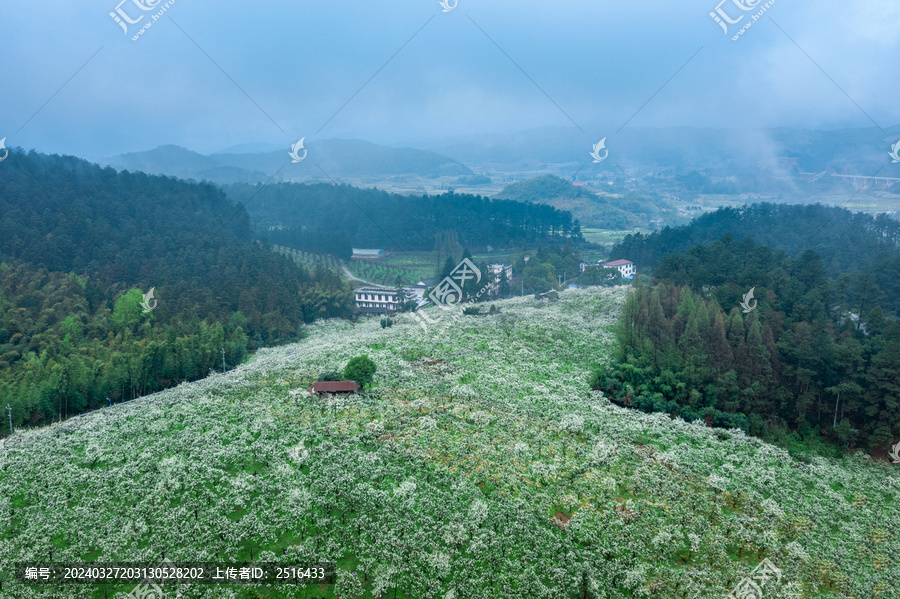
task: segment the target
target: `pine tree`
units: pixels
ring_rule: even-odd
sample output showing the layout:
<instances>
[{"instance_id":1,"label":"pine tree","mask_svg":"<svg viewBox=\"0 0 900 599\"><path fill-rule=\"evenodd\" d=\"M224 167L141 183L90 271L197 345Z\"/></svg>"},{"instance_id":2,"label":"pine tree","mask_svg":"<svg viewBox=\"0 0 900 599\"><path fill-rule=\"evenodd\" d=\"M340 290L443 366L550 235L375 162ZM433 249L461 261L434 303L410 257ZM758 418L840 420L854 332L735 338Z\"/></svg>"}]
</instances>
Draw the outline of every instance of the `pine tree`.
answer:
<instances>
[{"instance_id":1,"label":"pine tree","mask_svg":"<svg viewBox=\"0 0 900 599\"><path fill-rule=\"evenodd\" d=\"M774 406L770 402L766 391L774 388L775 384L771 367L771 357L768 349L764 343L759 321L754 318L749 321L746 344L747 363L745 368L746 378L742 382L749 387L753 387L755 392L752 397L747 397L747 403L743 408L744 412L763 414L770 412Z\"/></svg>"},{"instance_id":2,"label":"pine tree","mask_svg":"<svg viewBox=\"0 0 900 599\"><path fill-rule=\"evenodd\" d=\"M653 350L653 365L656 372L668 367L668 356L670 351L671 337L671 332L668 320L665 317L660 298L660 291L657 287L650 295L650 302L648 320L649 336L652 342Z\"/></svg>"},{"instance_id":3,"label":"pine tree","mask_svg":"<svg viewBox=\"0 0 900 599\"><path fill-rule=\"evenodd\" d=\"M714 375L718 376L732 368L734 358L732 349L728 342L725 325L724 313L716 301L712 300L709 306L710 313L712 320L708 342L710 361L714 371Z\"/></svg>"},{"instance_id":4,"label":"pine tree","mask_svg":"<svg viewBox=\"0 0 900 599\"><path fill-rule=\"evenodd\" d=\"M892 442L895 437L900 436L900 370L900 321L894 320L889 322L882 337L883 348L872 359L865 377L867 387L863 397L863 412L866 418L864 426L869 438L870 447L882 447Z\"/></svg>"}]
</instances>

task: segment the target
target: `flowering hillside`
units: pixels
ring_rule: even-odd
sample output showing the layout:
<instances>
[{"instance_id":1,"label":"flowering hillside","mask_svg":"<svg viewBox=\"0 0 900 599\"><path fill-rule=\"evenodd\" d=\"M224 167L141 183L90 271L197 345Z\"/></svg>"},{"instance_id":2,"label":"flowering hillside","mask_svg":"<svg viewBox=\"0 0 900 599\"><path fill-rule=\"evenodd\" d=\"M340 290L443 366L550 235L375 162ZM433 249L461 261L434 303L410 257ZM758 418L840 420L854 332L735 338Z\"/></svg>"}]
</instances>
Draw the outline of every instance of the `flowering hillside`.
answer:
<instances>
[{"instance_id":1,"label":"flowering hillside","mask_svg":"<svg viewBox=\"0 0 900 599\"><path fill-rule=\"evenodd\" d=\"M339 582L328 587L166 586L165 597L203 598L280 597L491 598L720 598L737 588L765 558L781 571L762 586L763 597L839 597L895 599L900 596L900 467L859 456L799 463L783 451L734 430L727 431L616 407L587 386L591 366L608 355L612 329L627 288L566 291L556 303L522 298L497 303L499 315L466 316L425 333L409 314L382 330L378 320L321 322L300 344L259 351L252 362L231 372L43 429L16 434L0 446L0 597L123 597L134 588L76 585L50 591L11 582L16 561L280 561L337 562ZM352 357L365 354L378 366L372 393L324 400L304 391L320 372L340 370Z\"/></svg>"}]
</instances>

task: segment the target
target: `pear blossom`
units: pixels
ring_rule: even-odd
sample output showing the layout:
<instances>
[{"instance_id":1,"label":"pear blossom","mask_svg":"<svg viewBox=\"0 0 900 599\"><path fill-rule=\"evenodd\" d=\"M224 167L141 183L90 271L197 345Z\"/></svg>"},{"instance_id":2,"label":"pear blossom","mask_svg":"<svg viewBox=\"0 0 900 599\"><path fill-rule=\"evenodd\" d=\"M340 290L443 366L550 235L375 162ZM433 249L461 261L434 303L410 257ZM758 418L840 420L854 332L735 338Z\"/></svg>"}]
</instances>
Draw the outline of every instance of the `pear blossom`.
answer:
<instances>
[{"instance_id":1,"label":"pear blossom","mask_svg":"<svg viewBox=\"0 0 900 599\"><path fill-rule=\"evenodd\" d=\"M497 302L510 327L508 336L491 317L453 320L442 332L424 331L410 315L399 315L390 329L381 329L377 320L316 322L297 344L262 349L233 371L44 428L20 431L0 443L0 581L9 595L26 599L55 596L85 599L98 595L88 584L45 589L9 581L13 563L28 560L83 561L88 554L100 561L229 561L340 562L336 594L361 597L492 598L582 596L582 579L591 593L611 599L666 596L674 588L685 597L724 597L766 557L803 590L831 588L837 597L900 597L900 583L888 560L900 554L900 469L860 454L802 464L785 451L733 430L724 439L702 421L690 422L624 408L585 388L594 363L610 359L615 321L629 288L565 290L553 306L526 297ZM364 351L379 365L372 390L322 401L302 390L322 372L336 369ZM182 585L170 588L172 597L213 599L242 596L243 588L215 585ZM276 595L290 599L309 596L309 589L279 584ZM550 521L561 510L569 520L565 532ZM287 389L283 381L300 381L299 389Z\"/></svg>"}]
</instances>

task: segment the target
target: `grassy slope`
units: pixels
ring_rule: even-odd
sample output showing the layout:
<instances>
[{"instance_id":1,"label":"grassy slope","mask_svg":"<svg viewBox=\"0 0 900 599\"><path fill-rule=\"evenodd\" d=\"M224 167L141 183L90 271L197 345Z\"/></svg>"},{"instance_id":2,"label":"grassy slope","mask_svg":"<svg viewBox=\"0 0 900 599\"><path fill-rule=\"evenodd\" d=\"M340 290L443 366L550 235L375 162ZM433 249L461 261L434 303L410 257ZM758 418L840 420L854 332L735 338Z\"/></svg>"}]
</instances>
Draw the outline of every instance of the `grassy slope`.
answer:
<instances>
[{"instance_id":1,"label":"grassy slope","mask_svg":"<svg viewBox=\"0 0 900 599\"><path fill-rule=\"evenodd\" d=\"M464 317L425 333L407 315L385 330L376 321L321 323L298 345L260 351L250 363L233 372L45 429L23 433L0 446L0 579L9 578L12 561L30 559L127 561L192 560L330 560L339 562L340 584L317 591L315 596L424 598L451 597L583 597L582 568L596 597L721 597L766 556L784 571L781 586L768 582L765 597L785 597L785 582L798 583L802 597L900 597L900 579L890 557L900 555L900 475L896 466L872 463L862 457L799 464L782 451L740 434L624 410L585 390L589 365L608 354L611 328L626 289L567 291L556 304L524 298L502 302L500 317ZM377 395L322 402L301 391L319 372L342 367L350 357L366 353L378 362ZM182 586L182 597L302 597L301 588L281 586L277 590ZM66 597L105 597L101 589L78 585L64 590ZM572 517L565 533L550 521L557 511ZM38 592L16 585L9 596L38 598Z\"/></svg>"}]
</instances>

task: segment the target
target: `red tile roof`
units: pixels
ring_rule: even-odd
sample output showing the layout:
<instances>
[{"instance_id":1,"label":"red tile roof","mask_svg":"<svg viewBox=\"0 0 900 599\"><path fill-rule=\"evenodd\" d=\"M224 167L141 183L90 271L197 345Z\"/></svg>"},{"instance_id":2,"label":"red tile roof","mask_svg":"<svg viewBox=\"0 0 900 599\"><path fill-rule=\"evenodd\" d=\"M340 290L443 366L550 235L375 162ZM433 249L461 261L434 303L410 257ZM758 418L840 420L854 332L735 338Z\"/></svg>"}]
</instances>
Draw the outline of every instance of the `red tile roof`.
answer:
<instances>
[{"instance_id":1,"label":"red tile roof","mask_svg":"<svg viewBox=\"0 0 900 599\"><path fill-rule=\"evenodd\" d=\"M359 386L355 381L326 381L324 382L316 382L312 387L307 390L311 393L328 392L354 392L358 390Z\"/></svg>"},{"instance_id":2,"label":"red tile roof","mask_svg":"<svg viewBox=\"0 0 900 599\"><path fill-rule=\"evenodd\" d=\"M610 262L604 264L604 267L614 267L621 266L629 264L633 264L632 263L631 261L622 259L623 260L618 260Z\"/></svg>"}]
</instances>

